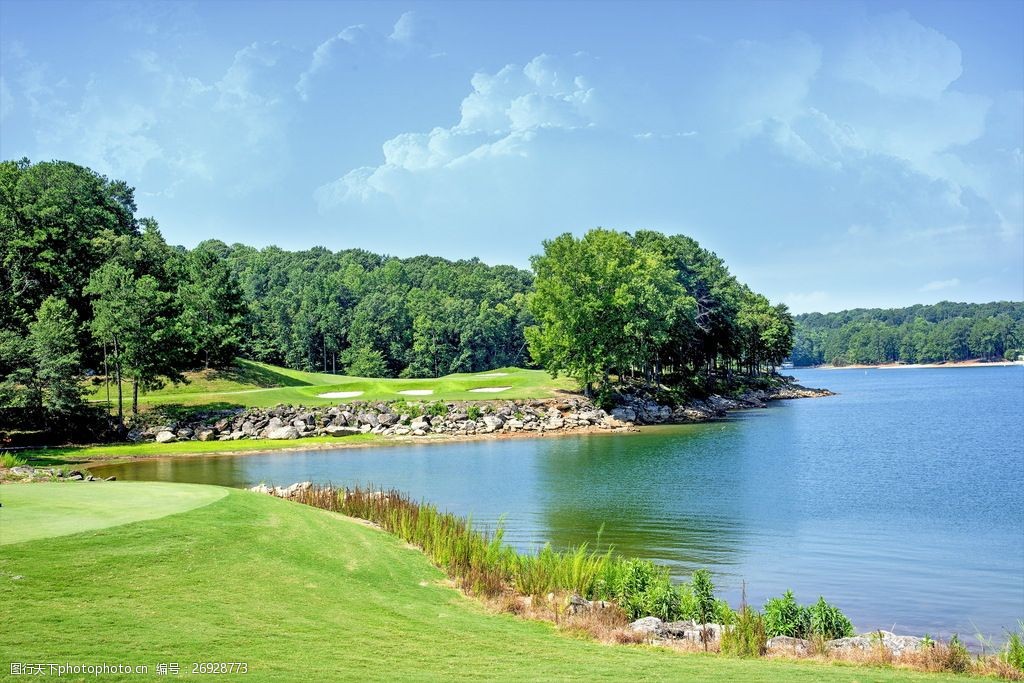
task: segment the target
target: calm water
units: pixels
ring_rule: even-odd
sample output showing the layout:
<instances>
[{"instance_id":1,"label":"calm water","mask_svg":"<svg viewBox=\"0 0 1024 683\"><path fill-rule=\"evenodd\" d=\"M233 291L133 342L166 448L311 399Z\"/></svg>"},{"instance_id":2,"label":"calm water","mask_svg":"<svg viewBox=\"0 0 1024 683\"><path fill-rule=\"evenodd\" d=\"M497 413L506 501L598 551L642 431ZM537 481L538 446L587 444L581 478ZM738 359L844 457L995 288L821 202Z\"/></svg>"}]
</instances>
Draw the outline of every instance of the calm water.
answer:
<instances>
[{"instance_id":1,"label":"calm water","mask_svg":"<svg viewBox=\"0 0 1024 683\"><path fill-rule=\"evenodd\" d=\"M1000 636L1024 616L1024 367L971 369L796 371L800 382L841 392L837 397L784 402L713 424L651 428L641 434L584 436L142 462L96 469L98 473L130 479L200 482L236 486L309 480L342 484L369 483L398 488L492 527L503 514L508 541L521 547L547 542L564 546L600 538L622 552L666 563L679 578L699 567L711 567L724 596L737 602L742 580L755 604L790 587L801 601L811 602L820 594L842 606L859 629L882 628L937 635L981 633Z\"/></svg>"}]
</instances>

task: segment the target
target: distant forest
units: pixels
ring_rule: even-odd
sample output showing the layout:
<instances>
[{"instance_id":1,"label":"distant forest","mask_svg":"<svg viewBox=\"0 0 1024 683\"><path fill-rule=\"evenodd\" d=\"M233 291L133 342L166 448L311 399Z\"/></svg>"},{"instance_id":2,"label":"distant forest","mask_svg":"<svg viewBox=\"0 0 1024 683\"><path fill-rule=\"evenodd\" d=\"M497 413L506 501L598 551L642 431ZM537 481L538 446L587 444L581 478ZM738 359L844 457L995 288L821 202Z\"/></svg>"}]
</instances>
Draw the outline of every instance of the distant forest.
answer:
<instances>
[{"instance_id":1,"label":"distant forest","mask_svg":"<svg viewBox=\"0 0 1024 683\"><path fill-rule=\"evenodd\" d=\"M979 304L942 302L934 305L918 305L895 309L856 309L832 313L809 313L795 316L797 327L791 361L798 366L828 364L930 363L980 358L989 360L1016 359L1024 350L1024 302L996 302Z\"/></svg>"}]
</instances>

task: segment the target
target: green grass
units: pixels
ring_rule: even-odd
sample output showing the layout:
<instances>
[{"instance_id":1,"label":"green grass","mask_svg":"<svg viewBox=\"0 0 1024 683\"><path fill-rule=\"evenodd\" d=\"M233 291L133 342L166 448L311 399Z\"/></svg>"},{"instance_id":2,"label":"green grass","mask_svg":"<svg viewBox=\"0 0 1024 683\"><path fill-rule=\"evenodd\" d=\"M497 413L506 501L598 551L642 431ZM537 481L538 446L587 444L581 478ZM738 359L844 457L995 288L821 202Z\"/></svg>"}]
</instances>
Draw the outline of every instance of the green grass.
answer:
<instances>
[{"instance_id":1,"label":"green grass","mask_svg":"<svg viewBox=\"0 0 1024 683\"><path fill-rule=\"evenodd\" d=\"M148 519L153 519L203 506L223 497L228 491L216 487L154 483L142 487L117 485L113 482L93 482L88 485L68 483L46 483L4 486L0 492L0 545L83 532Z\"/></svg>"},{"instance_id":2,"label":"green grass","mask_svg":"<svg viewBox=\"0 0 1024 683\"><path fill-rule=\"evenodd\" d=\"M246 360L239 360L229 370L211 370L187 374L189 384L167 385L163 389L139 394L140 406L202 406L206 405L264 407L280 404L329 405L347 401L438 400L446 401L469 400L550 398L577 391L575 382L567 378L552 379L545 371L514 368L501 368L481 373L456 374L434 379L404 379L366 378L296 371ZM106 389L102 383L90 384L88 398L97 402L106 401ZM318 393L362 391L362 395L351 399L319 398ZM471 388L507 386L512 388L500 393L473 393ZM404 390L419 390L432 389L434 394L426 396L408 396L397 393ZM126 402L130 403L130 384L124 386ZM494 373L507 373L497 377L480 376ZM112 401L116 401L115 387L111 387Z\"/></svg>"},{"instance_id":3,"label":"green grass","mask_svg":"<svg viewBox=\"0 0 1024 683\"><path fill-rule=\"evenodd\" d=\"M31 465L42 466L66 463L77 463L100 460L142 457L162 457L182 455L228 453L250 451L296 449L309 449L328 445L338 447L366 444L382 438L373 434L357 434L343 437L315 436L294 440L270 440L266 439L229 441L185 441L160 444L149 442L134 444L93 445L87 446L68 446L20 451L19 455Z\"/></svg>"},{"instance_id":4,"label":"green grass","mask_svg":"<svg viewBox=\"0 0 1024 683\"><path fill-rule=\"evenodd\" d=\"M956 678L884 669L690 655L637 646L609 646L560 634L549 624L487 613L481 605L442 584L442 574L420 553L391 535L330 512L248 492L234 490L204 506L158 518L3 546L0 558L0 656L5 676L8 661L149 664L150 677L104 676L99 680L152 680L157 662L178 662L186 674L192 662L247 662L250 681L339 680L443 680L471 677L505 680L549 680L942 681ZM38 524L47 509L54 518L66 517L67 496L95 496L92 510L124 508L121 488L146 496L158 490L152 483L0 486L0 527L18 532L24 521L10 515L21 505L33 505ZM138 515L148 514L146 505L132 505Z\"/></svg>"}]
</instances>

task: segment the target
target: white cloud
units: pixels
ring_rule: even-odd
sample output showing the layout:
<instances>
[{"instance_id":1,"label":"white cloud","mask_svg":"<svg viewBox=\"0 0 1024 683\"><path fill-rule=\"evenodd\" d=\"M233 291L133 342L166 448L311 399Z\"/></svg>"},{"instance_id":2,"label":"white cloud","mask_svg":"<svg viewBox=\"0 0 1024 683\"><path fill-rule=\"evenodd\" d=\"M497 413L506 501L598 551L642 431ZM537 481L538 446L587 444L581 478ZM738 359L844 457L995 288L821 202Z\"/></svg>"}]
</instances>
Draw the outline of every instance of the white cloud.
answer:
<instances>
[{"instance_id":1,"label":"white cloud","mask_svg":"<svg viewBox=\"0 0 1024 683\"><path fill-rule=\"evenodd\" d=\"M869 86L884 95L900 97L910 96L932 98L940 96L962 74L961 53L958 45L941 33L912 19L906 11L871 17L846 49L836 70L844 78Z\"/></svg>"},{"instance_id":2,"label":"white cloud","mask_svg":"<svg viewBox=\"0 0 1024 683\"><path fill-rule=\"evenodd\" d=\"M294 88L304 102L311 96L313 80L322 72L327 70L346 52L355 57L371 56L376 59L403 54L423 46L423 29L415 13L409 11L402 14L395 23L390 34L385 36L362 24L350 26L319 44L314 50L309 64L300 74Z\"/></svg>"},{"instance_id":3,"label":"white cloud","mask_svg":"<svg viewBox=\"0 0 1024 683\"><path fill-rule=\"evenodd\" d=\"M946 280L932 281L920 287L918 291L923 292L930 292L953 288L957 287L961 284L959 278L953 278Z\"/></svg>"},{"instance_id":4,"label":"white cloud","mask_svg":"<svg viewBox=\"0 0 1024 683\"><path fill-rule=\"evenodd\" d=\"M545 129L570 131L592 126L593 90L581 75L575 74L567 65L543 53L522 67L510 63L494 74L478 73L471 78L472 91L461 102L459 123L449 128L436 127L427 133L403 133L382 143L384 161L380 166L355 168L340 178L317 189L314 196L322 211L348 201L367 201L378 195L388 195L397 198L418 175L441 169L455 170L484 163L490 158L529 158L536 131Z\"/></svg>"}]
</instances>

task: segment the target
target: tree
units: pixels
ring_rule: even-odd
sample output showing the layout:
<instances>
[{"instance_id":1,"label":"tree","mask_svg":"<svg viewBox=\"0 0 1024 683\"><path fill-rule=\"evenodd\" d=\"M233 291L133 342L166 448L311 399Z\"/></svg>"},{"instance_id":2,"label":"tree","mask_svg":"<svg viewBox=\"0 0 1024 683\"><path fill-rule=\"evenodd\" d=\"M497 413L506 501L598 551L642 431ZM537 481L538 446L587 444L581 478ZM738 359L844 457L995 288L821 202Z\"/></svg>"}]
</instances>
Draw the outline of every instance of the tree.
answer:
<instances>
[{"instance_id":1,"label":"tree","mask_svg":"<svg viewBox=\"0 0 1024 683\"><path fill-rule=\"evenodd\" d=\"M244 307L237 277L209 242L204 242L191 251L186 258L186 281L177 288L181 307L180 325L182 335L206 368L231 362L237 353L241 342Z\"/></svg>"},{"instance_id":2,"label":"tree","mask_svg":"<svg viewBox=\"0 0 1024 683\"><path fill-rule=\"evenodd\" d=\"M531 259L535 274L535 288L528 305L538 324L526 328L525 333L532 358L554 375L562 371L577 379L589 395L594 382L607 383L612 370L624 371L633 368L649 368L655 359L658 348L665 343L673 323L674 300L682 294L674 275L661 255L652 250L638 248L627 234L596 228L579 240L567 233L544 243L544 253Z\"/></svg>"},{"instance_id":3,"label":"tree","mask_svg":"<svg viewBox=\"0 0 1024 683\"><path fill-rule=\"evenodd\" d=\"M138 414L138 390L160 387L164 379L181 382L180 338L176 334L172 295L161 290L158 281L148 274L138 278L130 269L112 261L99 268L92 278L85 292L94 296L91 328L95 339L109 349L115 376L118 400L118 425L123 428L124 422L122 378L130 378L132 385L132 412Z\"/></svg>"},{"instance_id":4,"label":"tree","mask_svg":"<svg viewBox=\"0 0 1024 683\"><path fill-rule=\"evenodd\" d=\"M80 356L75 313L62 298L48 297L40 307L35 320L29 327L29 344L34 365L35 391L38 396L38 405L46 417L47 426L53 428L60 420L78 414L83 407Z\"/></svg>"}]
</instances>

